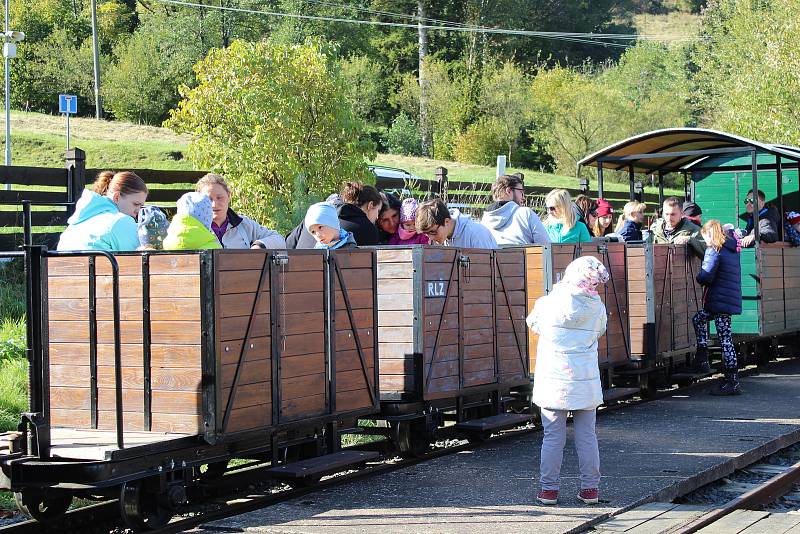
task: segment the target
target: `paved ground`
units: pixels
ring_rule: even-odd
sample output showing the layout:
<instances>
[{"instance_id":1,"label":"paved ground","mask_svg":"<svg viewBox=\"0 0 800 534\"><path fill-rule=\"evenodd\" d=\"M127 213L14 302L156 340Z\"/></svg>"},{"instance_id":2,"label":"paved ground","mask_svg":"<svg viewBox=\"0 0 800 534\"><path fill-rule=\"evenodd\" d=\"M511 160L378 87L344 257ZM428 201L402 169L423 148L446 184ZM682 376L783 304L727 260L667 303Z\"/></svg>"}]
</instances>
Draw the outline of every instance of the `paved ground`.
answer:
<instances>
[{"instance_id":1,"label":"paved ground","mask_svg":"<svg viewBox=\"0 0 800 534\"><path fill-rule=\"evenodd\" d=\"M598 420L603 478L601 485L603 503L587 507L575 498L577 487L577 460L569 442L565 457L560 505L548 507L535 505L541 433L535 433L465 453L451 455L382 476L331 489L231 519L210 523L192 531L206 533L353 533L358 532L413 533L566 532L585 529L609 515L650 500L668 501L800 439L800 362L785 362L760 375L743 379L744 396L730 398L711 397L702 389L602 415Z\"/></svg>"}]
</instances>

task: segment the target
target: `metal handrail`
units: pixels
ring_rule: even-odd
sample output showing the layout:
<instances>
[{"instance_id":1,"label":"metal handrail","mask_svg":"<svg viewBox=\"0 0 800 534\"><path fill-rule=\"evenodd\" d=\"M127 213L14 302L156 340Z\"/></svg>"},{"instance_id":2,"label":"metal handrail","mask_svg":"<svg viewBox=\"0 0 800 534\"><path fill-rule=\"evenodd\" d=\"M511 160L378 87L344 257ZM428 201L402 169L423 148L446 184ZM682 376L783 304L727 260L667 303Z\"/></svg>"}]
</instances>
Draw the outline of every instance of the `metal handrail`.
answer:
<instances>
[{"instance_id":1,"label":"metal handrail","mask_svg":"<svg viewBox=\"0 0 800 534\"><path fill-rule=\"evenodd\" d=\"M119 266L116 258L109 251L87 250L81 251L45 251L45 257L104 257L109 260L112 268L113 319L114 323L114 342L115 376L116 434L118 449L124 449L124 443L122 375L120 309L119 294Z\"/></svg>"}]
</instances>

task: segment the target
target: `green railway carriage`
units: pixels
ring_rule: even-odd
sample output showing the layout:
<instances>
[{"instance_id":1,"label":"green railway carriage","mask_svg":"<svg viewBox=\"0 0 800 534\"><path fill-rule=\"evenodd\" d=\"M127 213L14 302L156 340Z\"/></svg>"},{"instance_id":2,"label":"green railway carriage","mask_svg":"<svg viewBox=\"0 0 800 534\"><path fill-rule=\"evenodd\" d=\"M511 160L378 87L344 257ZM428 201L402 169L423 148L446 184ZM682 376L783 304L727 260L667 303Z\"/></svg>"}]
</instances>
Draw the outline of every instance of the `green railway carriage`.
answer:
<instances>
[{"instance_id":1,"label":"green railway carriage","mask_svg":"<svg viewBox=\"0 0 800 534\"><path fill-rule=\"evenodd\" d=\"M782 332L793 327L798 313L793 304L800 295L796 293L789 275L797 259L797 251L780 244L742 250L741 257L743 301L743 311L741 315L733 317L734 332L742 335L768 335ZM702 207L704 220L719 219L723 224L730 223L739 228L745 229L747 213L743 201L753 186L753 159L751 155L743 156L734 154L706 158L690 166L691 190L692 199ZM780 213L800 208L797 163L774 154L761 152L756 155L758 188L765 194L767 203L773 205ZM783 147L788 150L796 151L800 149ZM778 169L779 158L782 164Z\"/></svg>"},{"instance_id":2,"label":"green railway carriage","mask_svg":"<svg viewBox=\"0 0 800 534\"><path fill-rule=\"evenodd\" d=\"M800 189L798 175L800 164L800 149L763 143L719 131L695 128L675 128L644 133L616 143L584 158L578 167L596 167L598 196L602 195L603 174L608 171L628 172L632 200L642 191L641 182L636 183L636 175L649 175L658 178L660 197L663 198L663 179L668 173L683 174L686 196L701 205L704 220L715 219L744 229L746 223L744 200L749 190L758 188L765 193L767 201L781 212L800 209ZM734 333L747 339L757 338L775 341L778 336L795 333L800 325L800 289L796 288L795 275L800 273L800 249L791 248L787 243L760 244L741 252L743 300L743 313L733 319Z\"/></svg>"}]
</instances>

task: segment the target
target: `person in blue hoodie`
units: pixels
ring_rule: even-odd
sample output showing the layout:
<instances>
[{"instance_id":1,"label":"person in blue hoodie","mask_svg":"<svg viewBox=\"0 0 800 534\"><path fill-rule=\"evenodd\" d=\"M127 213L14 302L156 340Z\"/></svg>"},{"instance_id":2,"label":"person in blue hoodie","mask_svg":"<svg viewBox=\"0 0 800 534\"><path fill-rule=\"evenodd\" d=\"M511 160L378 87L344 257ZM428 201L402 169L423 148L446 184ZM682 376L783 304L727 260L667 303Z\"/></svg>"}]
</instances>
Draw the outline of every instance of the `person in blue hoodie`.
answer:
<instances>
[{"instance_id":1,"label":"person in blue hoodie","mask_svg":"<svg viewBox=\"0 0 800 534\"><path fill-rule=\"evenodd\" d=\"M448 209L442 200L436 199L421 204L417 210L416 227L418 232L425 234L431 239L431 244L446 245L463 248L475 248L494 249L498 248L496 241L489 229L465 215L461 214L458 209Z\"/></svg>"},{"instance_id":2,"label":"person in blue hoodie","mask_svg":"<svg viewBox=\"0 0 800 534\"><path fill-rule=\"evenodd\" d=\"M517 176L504 175L497 178L492 187L492 191L494 202L487 207L483 214L481 222L493 235L498 245L507 245L546 244L551 242L547 231L536 213L529 208L524 206L525 200L523 181Z\"/></svg>"},{"instance_id":3,"label":"person in blue hoodie","mask_svg":"<svg viewBox=\"0 0 800 534\"><path fill-rule=\"evenodd\" d=\"M91 189L85 190L76 204L75 211L68 221L68 228L61 234L57 250L91 250L124 251L136 250L140 244L136 219L137 214L146 201L148 190L143 180L133 172L127 171L119 172L103 171L98 176Z\"/></svg>"},{"instance_id":4,"label":"person in blue hoodie","mask_svg":"<svg viewBox=\"0 0 800 534\"><path fill-rule=\"evenodd\" d=\"M323 249L332 250L350 248L356 248L357 245L352 233L341 228L339 217L336 209L332 204L325 202L321 202L311 205L308 209L304 219L304 226L309 233L313 236L316 241L315 249Z\"/></svg>"},{"instance_id":5,"label":"person in blue hoodie","mask_svg":"<svg viewBox=\"0 0 800 534\"><path fill-rule=\"evenodd\" d=\"M697 312L692 320L697 340L697 350L695 360L696 372L710 372L708 357L708 323L713 317L722 351L725 380L719 388L710 392L714 395L737 395L741 393L738 378L738 363L736 351L732 338L731 316L741 314L742 308L741 271L739 254L736 240L725 233L718 220L710 220L703 225L701 233L706 242L707 246L701 268L697 275L697 281L704 287L702 309Z\"/></svg>"}]
</instances>

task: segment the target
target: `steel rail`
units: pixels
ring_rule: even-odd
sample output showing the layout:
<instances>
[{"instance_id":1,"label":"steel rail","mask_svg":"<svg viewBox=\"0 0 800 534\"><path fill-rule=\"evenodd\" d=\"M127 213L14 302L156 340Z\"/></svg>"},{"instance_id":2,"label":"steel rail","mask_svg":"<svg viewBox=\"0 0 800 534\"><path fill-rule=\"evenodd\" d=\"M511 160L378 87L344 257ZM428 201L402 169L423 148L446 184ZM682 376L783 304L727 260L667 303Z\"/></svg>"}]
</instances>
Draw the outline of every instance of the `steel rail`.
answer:
<instances>
[{"instance_id":1,"label":"steel rail","mask_svg":"<svg viewBox=\"0 0 800 534\"><path fill-rule=\"evenodd\" d=\"M790 491L795 483L800 482L800 461L789 467L783 472L771 478L748 491L732 499L721 506L706 513L688 524L681 527L680 532L687 534L694 533L739 509L750 509L773 502Z\"/></svg>"}]
</instances>

